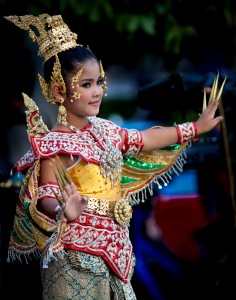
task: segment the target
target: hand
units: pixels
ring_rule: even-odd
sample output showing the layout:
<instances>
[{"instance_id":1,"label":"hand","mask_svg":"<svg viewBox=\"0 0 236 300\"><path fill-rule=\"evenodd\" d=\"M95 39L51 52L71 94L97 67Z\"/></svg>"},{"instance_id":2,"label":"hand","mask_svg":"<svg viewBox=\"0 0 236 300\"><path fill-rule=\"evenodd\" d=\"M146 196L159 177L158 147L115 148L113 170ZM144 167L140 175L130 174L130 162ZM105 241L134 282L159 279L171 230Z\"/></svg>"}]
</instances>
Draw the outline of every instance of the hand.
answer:
<instances>
[{"instance_id":1,"label":"hand","mask_svg":"<svg viewBox=\"0 0 236 300\"><path fill-rule=\"evenodd\" d=\"M86 196L80 196L73 182L66 184L64 188L61 193L62 195L62 207L64 214L65 217L69 222L72 221L82 214L82 213L86 208L88 203L88 199L90 199Z\"/></svg>"},{"instance_id":2,"label":"hand","mask_svg":"<svg viewBox=\"0 0 236 300\"><path fill-rule=\"evenodd\" d=\"M214 80L211 88L204 88L203 110L203 112L196 123L197 129L197 134L199 135L209 131L213 129L217 124L223 120L222 116L215 117L215 113L217 109L223 90L226 80L226 76L224 79L219 89L218 88L219 73L218 73ZM210 94L209 101L207 106L206 94Z\"/></svg>"},{"instance_id":3,"label":"hand","mask_svg":"<svg viewBox=\"0 0 236 300\"><path fill-rule=\"evenodd\" d=\"M61 163L59 158L57 158L57 160L52 159L54 163L52 165L55 177L59 186L61 192L61 196L54 192L55 195L62 209L62 211L65 217L68 221L72 221L81 215L82 213L86 208L87 207L89 198L86 196L81 196L78 192L75 185L71 179L66 172L62 164Z\"/></svg>"},{"instance_id":4,"label":"hand","mask_svg":"<svg viewBox=\"0 0 236 300\"><path fill-rule=\"evenodd\" d=\"M196 122L197 130L197 134L200 135L209 131L213 129L217 124L223 120L223 118L224 117L220 116L215 117L215 113L217 109L219 102L219 101L214 99L210 101L206 109L205 110Z\"/></svg>"}]
</instances>

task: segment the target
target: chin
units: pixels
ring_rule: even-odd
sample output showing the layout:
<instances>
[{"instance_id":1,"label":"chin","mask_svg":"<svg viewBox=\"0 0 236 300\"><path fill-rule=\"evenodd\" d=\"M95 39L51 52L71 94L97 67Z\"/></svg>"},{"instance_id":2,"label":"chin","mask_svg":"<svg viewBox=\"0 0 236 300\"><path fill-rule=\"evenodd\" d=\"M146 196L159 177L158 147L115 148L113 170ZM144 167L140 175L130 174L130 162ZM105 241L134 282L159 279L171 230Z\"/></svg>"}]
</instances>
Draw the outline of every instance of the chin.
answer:
<instances>
[{"instance_id":1,"label":"chin","mask_svg":"<svg viewBox=\"0 0 236 300\"><path fill-rule=\"evenodd\" d=\"M93 112L91 112L89 116L97 116L98 115L100 110L98 109L94 110Z\"/></svg>"}]
</instances>

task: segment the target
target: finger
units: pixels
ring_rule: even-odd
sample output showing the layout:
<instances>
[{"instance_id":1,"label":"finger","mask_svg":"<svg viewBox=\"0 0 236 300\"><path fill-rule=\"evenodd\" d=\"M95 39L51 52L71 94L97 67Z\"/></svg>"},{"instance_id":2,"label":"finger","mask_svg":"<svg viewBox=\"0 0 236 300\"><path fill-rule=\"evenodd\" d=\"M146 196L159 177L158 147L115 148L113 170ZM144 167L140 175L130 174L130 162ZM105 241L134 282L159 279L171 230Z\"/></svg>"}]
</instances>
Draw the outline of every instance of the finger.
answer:
<instances>
[{"instance_id":1,"label":"finger","mask_svg":"<svg viewBox=\"0 0 236 300\"><path fill-rule=\"evenodd\" d=\"M53 193L55 196L59 204L62 205L63 203L63 197L59 196L59 195L54 189L50 188Z\"/></svg>"},{"instance_id":2,"label":"finger","mask_svg":"<svg viewBox=\"0 0 236 300\"><path fill-rule=\"evenodd\" d=\"M214 99L212 99L211 103L210 101L208 105L209 109L211 107L217 106L219 102L217 101L219 100Z\"/></svg>"},{"instance_id":3,"label":"finger","mask_svg":"<svg viewBox=\"0 0 236 300\"><path fill-rule=\"evenodd\" d=\"M81 201L83 204L87 204L89 199L89 197L85 195L81 197Z\"/></svg>"},{"instance_id":4,"label":"finger","mask_svg":"<svg viewBox=\"0 0 236 300\"><path fill-rule=\"evenodd\" d=\"M65 189L61 192L64 202L66 202L67 201L70 195L68 193Z\"/></svg>"},{"instance_id":5,"label":"finger","mask_svg":"<svg viewBox=\"0 0 236 300\"><path fill-rule=\"evenodd\" d=\"M71 196L73 196L74 193L71 188L69 184L65 186L63 191L61 193L63 197L65 203L66 202L67 202Z\"/></svg>"},{"instance_id":6,"label":"finger","mask_svg":"<svg viewBox=\"0 0 236 300\"><path fill-rule=\"evenodd\" d=\"M215 120L216 124L217 124L223 121L224 120L223 116L219 116L215 118Z\"/></svg>"},{"instance_id":7,"label":"finger","mask_svg":"<svg viewBox=\"0 0 236 300\"><path fill-rule=\"evenodd\" d=\"M71 191L74 193L78 192L77 191L75 184L72 182L70 184Z\"/></svg>"},{"instance_id":8,"label":"finger","mask_svg":"<svg viewBox=\"0 0 236 300\"><path fill-rule=\"evenodd\" d=\"M64 190L67 194L69 197L72 193L73 195L73 190L71 184L66 184L64 188Z\"/></svg>"},{"instance_id":9,"label":"finger","mask_svg":"<svg viewBox=\"0 0 236 300\"><path fill-rule=\"evenodd\" d=\"M219 101L218 103L218 101L214 99L214 100L211 101L208 105L207 110L206 108L207 113L213 114L212 113L214 114L218 106Z\"/></svg>"},{"instance_id":10,"label":"finger","mask_svg":"<svg viewBox=\"0 0 236 300\"><path fill-rule=\"evenodd\" d=\"M205 87L204 89L208 95L209 93L210 95L212 88L211 87Z\"/></svg>"}]
</instances>

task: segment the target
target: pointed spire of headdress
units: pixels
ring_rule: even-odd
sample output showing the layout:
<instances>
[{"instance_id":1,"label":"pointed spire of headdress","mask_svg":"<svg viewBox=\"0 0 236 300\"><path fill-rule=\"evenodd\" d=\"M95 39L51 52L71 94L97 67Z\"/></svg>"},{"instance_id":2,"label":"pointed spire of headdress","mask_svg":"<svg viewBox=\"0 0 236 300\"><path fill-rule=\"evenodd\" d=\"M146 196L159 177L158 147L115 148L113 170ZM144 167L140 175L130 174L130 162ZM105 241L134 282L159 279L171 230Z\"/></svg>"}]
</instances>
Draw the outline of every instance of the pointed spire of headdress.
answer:
<instances>
[{"instance_id":1,"label":"pointed spire of headdress","mask_svg":"<svg viewBox=\"0 0 236 300\"><path fill-rule=\"evenodd\" d=\"M5 16L4 18L12 22L20 28L29 32L29 35L33 41L38 43L39 48L38 55L44 58L44 61L61 52L77 46L83 46L76 43L77 34L70 31L69 27L65 24L63 20L61 15L51 16L47 14L42 14L38 16L29 15L21 16L11 15L13 16Z\"/></svg>"}]
</instances>

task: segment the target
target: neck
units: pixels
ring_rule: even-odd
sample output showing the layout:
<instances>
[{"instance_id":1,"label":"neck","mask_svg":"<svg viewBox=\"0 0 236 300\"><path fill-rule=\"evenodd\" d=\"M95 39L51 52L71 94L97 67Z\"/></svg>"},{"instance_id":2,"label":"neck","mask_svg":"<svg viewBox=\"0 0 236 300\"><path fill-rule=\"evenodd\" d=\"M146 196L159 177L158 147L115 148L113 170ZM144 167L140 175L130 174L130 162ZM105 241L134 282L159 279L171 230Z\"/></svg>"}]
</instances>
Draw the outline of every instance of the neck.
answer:
<instances>
[{"instance_id":1,"label":"neck","mask_svg":"<svg viewBox=\"0 0 236 300\"><path fill-rule=\"evenodd\" d=\"M78 130L79 130L85 127L88 123L88 118L84 118L83 120L79 120L79 123L78 121L76 122L71 121L73 122L68 121L70 120L62 121L61 124L65 126L67 126L65 127L72 129L69 127L72 127Z\"/></svg>"}]
</instances>

